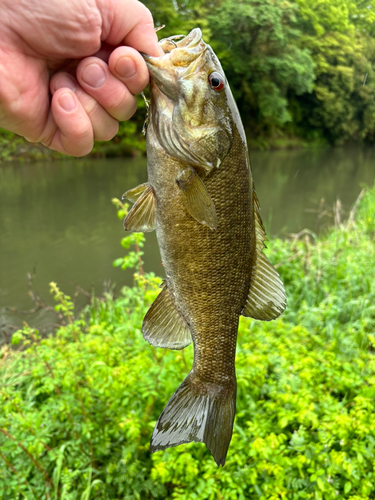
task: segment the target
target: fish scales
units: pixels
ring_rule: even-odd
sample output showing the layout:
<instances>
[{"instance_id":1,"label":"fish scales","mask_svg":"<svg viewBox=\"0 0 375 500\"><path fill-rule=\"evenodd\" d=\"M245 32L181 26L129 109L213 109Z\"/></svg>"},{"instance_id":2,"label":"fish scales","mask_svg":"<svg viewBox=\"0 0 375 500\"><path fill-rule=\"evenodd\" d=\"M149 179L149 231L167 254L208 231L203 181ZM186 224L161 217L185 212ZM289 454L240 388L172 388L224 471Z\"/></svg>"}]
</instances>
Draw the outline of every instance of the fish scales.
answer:
<instances>
[{"instance_id":1,"label":"fish scales","mask_svg":"<svg viewBox=\"0 0 375 500\"><path fill-rule=\"evenodd\" d=\"M148 170L149 180L154 187L156 199L158 224L156 230L163 263L167 273L168 286L175 298L177 307L191 328L195 351L194 371L198 371L205 380L215 382L218 377L234 377L234 361L238 319L245 304L250 284L251 258L251 238L253 231L249 172L239 133L230 152L219 169L214 172L205 180L205 184L215 206L218 220L216 232L191 217L179 195L179 188L173 180L184 166L181 162L175 161L175 174L171 176L171 162L165 170L165 153L153 146ZM155 134L151 124L148 131L149 137Z\"/></svg>"},{"instance_id":2,"label":"fish scales","mask_svg":"<svg viewBox=\"0 0 375 500\"><path fill-rule=\"evenodd\" d=\"M232 433L236 395L235 358L238 323L240 314L266 320L275 319L285 309L285 295L280 278L263 253L265 235L253 186L245 137L237 109L220 64L211 48L204 43L199 29L195 29L180 42L160 41L166 54L160 58L145 57L151 75L151 100L147 133L148 183L125 193L135 204L125 220L125 229L134 231L155 229L166 274L163 289L146 315L143 325L144 336L152 345L179 350L193 341L194 347L194 361L190 373L174 394L159 418L151 440L151 452L192 441L204 442L219 465L224 465Z\"/></svg>"}]
</instances>

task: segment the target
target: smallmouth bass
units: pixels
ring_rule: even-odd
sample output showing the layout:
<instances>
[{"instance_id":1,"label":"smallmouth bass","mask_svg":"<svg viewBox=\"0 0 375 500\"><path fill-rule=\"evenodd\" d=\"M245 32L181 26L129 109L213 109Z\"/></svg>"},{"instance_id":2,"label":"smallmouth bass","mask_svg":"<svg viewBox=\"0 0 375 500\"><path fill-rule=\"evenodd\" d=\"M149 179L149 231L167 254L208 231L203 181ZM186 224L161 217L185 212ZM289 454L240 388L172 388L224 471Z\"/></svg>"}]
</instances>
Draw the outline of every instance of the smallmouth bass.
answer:
<instances>
[{"instance_id":1,"label":"smallmouth bass","mask_svg":"<svg viewBox=\"0 0 375 500\"><path fill-rule=\"evenodd\" d=\"M270 321L282 313L286 305L284 287L278 274L263 252L266 236L259 212L259 204L254 190L245 135L239 113L221 65L213 50L202 39L202 32L197 27L187 37L174 37L159 41L166 55L157 58L143 55L149 69L151 98L147 134L148 182L124 194L134 204L123 224L127 231L156 231L166 275L162 290L146 314L142 329L144 337L153 346L180 350L194 342L194 360L192 369L170 400L157 421L151 440L151 452L193 441L205 443L218 465L224 465L232 434L236 400L235 354L239 315Z\"/></svg>"}]
</instances>

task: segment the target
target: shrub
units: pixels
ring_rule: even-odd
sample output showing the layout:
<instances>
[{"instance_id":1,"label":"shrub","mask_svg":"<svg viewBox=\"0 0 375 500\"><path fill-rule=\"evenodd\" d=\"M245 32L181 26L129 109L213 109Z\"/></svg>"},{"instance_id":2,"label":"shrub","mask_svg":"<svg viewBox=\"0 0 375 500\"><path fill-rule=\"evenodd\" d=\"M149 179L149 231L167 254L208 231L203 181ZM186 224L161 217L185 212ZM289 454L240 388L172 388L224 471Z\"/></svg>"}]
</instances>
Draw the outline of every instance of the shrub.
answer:
<instances>
[{"instance_id":1,"label":"shrub","mask_svg":"<svg viewBox=\"0 0 375 500\"><path fill-rule=\"evenodd\" d=\"M249 499L366 499L375 496L375 475L373 461L375 446L375 335L374 234L375 188L365 195L355 217L320 240L304 234L291 241L273 240L271 259L281 264L279 268L287 287L288 309L281 319L268 323L242 318L240 322L236 365L238 382L237 411L233 436L225 467L218 468L203 444L188 444L150 455L149 442L153 427L164 406L192 365L192 347L176 352L151 347L142 339L141 326L143 315L158 292L159 277L137 273L134 288L125 287L118 299L97 300L75 321L70 300L52 283L52 292L67 323L52 336L42 339L36 331L27 327L13 335L13 347L2 347L0 363L0 497L5 500L50 498L67 500L80 499Z\"/></svg>"}]
</instances>

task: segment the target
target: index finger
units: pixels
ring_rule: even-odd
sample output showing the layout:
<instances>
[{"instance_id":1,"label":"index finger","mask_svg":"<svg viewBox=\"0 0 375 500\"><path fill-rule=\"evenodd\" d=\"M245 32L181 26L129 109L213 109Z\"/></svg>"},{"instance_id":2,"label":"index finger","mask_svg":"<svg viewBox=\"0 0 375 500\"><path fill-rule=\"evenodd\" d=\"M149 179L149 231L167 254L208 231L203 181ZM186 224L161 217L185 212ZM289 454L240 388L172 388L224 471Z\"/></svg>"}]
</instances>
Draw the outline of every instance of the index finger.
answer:
<instances>
[{"instance_id":1,"label":"index finger","mask_svg":"<svg viewBox=\"0 0 375 500\"><path fill-rule=\"evenodd\" d=\"M122 44L132 47L140 52L157 57L164 54L158 43L158 39L154 27L152 15L148 8L140 2L136 0L99 0L98 5L101 12L103 21L102 36L102 41L115 46Z\"/></svg>"}]
</instances>

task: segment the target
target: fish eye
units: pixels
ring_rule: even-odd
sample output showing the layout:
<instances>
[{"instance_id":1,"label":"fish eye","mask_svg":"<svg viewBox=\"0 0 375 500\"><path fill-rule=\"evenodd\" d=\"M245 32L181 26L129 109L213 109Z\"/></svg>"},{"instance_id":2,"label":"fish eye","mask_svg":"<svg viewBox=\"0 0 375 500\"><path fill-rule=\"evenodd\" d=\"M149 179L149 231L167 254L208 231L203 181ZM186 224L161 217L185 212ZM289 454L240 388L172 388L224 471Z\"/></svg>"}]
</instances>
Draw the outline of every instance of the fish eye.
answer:
<instances>
[{"instance_id":1,"label":"fish eye","mask_svg":"<svg viewBox=\"0 0 375 500\"><path fill-rule=\"evenodd\" d=\"M224 83L225 83L223 76L219 73L217 72L213 72L208 76L208 80L211 87L211 88L217 92L221 91L224 87Z\"/></svg>"}]
</instances>

